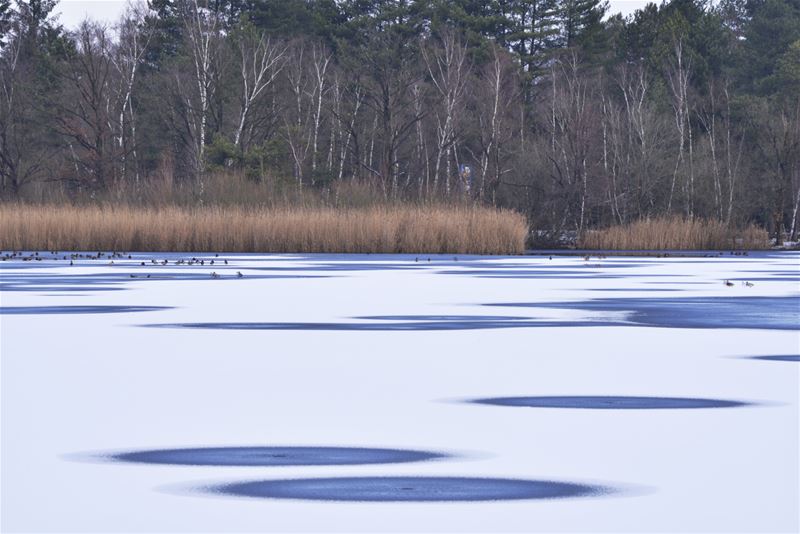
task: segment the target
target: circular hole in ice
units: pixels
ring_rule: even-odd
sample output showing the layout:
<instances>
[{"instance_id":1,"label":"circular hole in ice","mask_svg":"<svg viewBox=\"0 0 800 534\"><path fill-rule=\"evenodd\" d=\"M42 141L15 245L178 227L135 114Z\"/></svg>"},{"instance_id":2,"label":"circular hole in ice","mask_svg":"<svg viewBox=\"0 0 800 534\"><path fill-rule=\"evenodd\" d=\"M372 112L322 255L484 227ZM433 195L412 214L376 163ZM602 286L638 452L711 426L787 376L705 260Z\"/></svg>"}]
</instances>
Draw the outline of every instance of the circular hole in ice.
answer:
<instances>
[{"instance_id":1,"label":"circular hole in ice","mask_svg":"<svg viewBox=\"0 0 800 534\"><path fill-rule=\"evenodd\" d=\"M409 502L462 501L486 501L586 497L610 492L609 488L556 481L491 478L435 477L349 477L345 478L322 478L256 481L235 483L209 488L213 492L233 496L278 499L378 502L404 501Z\"/></svg>"},{"instance_id":2,"label":"circular hole in ice","mask_svg":"<svg viewBox=\"0 0 800 534\"><path fill-rule=\"evenodd\" d=\"M762 360L773 361L796 362L800 362L800 355L770 355L768 356L759 356L753 357L753 359Z\"/></svg>"},{"instance_id":3,"label":"circular hole in ice","mask_svg":"<svg viewBox=\"0 0 800 534\"><path fill-rule=\"evenodd\" d=\"M445 458L446 454L427 451L379 448L319 447L229 447L172 449L133 451L109 455L110 459L122 462L181 465L234 466L295 466L376 464L414 462Z\"/></svg>"},{"instance_id":4,"label":"circular hole in ice","mask_svg":"<svg viewBox=\"0 0 800 534\"><path fill-rule=\"evenodd\" d=\"M687 409L736 407L748 405L748 403L738 401L703 398L616 396L533 396L531 397L505 397L478 399L471 402L499 406L545 408L598 409Z\"/></svg>"}]
</instances>

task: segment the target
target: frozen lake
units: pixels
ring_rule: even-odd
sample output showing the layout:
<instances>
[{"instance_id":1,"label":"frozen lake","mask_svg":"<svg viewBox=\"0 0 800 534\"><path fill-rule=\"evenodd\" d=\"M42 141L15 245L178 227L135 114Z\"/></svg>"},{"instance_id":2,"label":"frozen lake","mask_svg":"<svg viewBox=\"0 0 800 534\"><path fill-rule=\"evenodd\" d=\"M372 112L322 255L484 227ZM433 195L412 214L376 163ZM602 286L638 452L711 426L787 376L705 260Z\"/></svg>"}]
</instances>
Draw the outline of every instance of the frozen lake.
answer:
<instances>
[{"instance_id":1,"label":"frozen lake","mask_svg":"<svg viewBox=\"0 0 800 534\"><path fill-rule=\"evenodd\" d=\"M41 252L42 260L0 262L0 372L2 391L2 531L82 532L147 531L752 531L798 531L800 524L800 253L592 258L556 256L493 257L194 254L199 263L175 265L188 254L134 254L120 258L56 260Z\"/></svg>"}]
</instances>

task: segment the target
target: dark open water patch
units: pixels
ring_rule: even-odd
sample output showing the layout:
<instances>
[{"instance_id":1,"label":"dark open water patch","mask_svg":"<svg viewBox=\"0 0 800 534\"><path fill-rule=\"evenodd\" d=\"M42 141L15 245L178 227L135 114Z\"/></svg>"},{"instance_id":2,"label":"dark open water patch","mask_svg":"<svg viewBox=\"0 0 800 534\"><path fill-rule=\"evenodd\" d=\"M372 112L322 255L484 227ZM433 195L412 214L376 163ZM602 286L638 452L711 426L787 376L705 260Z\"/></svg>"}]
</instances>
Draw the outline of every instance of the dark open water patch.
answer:
<instances>
[{"instance_id":1,"label":"dark open water patch","mask_svg":"<svg viewBox=\"0 0 800 534\"><path fill-rule=\"evenodd\" d=\"M800 362L800 355L770 355L766 356L755 356L750 359L772 361L793 362Z\"/></svg>"},{"instance_id":2,"label":"dark open water patch","mask_svg":"<svg viewBox=\"0 0 800 534\"><path fill-rule=\"evenodd\" d=\"M522 316L514 316L462 315L388 315L384 316L370 316L354 317L360 319L380 321L427 321L438 322L442 321L459 322L486 322L499 321L503 322L507 321L530 320L530 317Z\"/></svg>"},{"instance_id":3,"label":"dark open water patch","mask_svg":"<svg viewBox=\"0 0 800 534\"><path fill-rule=\"evenodd\" d=\"M489 478L435 477L345 477L254 481L228 484L209 488L211 492L232 496L277 499L295 499L321 501L382 502L436 502L459 501L487 501L570 498L598 496L613 492L610 488L555 481Z\"/></svg>"},{"instance_id":4,"label":"dark open water patch","mask_svg":"<svg viewBox=\"0 0 800 534\"><path fill-rule=\"evenodd\" d=\"M709 285L713 283L709 282L688 281L679 281L646 281L642 283L649 284L661 284L668 285L666 284L673 285Z\"/></svg>"},{"instance_id":5,"label":"dark open water patch","mask_svg":"<svg viewBox=\"0 0 800 534\"><path fill-rule=\"evenodd\" d=\"M658 397L615 396L535 396L531 397L505 397L478 399L469 402L497 406L543 408L591 409L614 410L667 409L690 409L739 407L753 405L745 402L728 400L701 398Z\"/></svg>"},{"instance_id":6,"label":"dark open water patch","mask_svg":"<svg viewBox=\"0 0 800 534\"><path fill-rule=\"evenodd\" d=\"M235 322L179 323L142 325L148 327L236 330L333 331L381 332L404 331L448 331L542 327L585 326L615 326L619 323L595 321L551 321L529 320L525 317L507 316L387 316L361 317L357 319L382 320L387 322L321 322L317 323L305 322Z\"/></svg>"},{"instance_id":7,"label":"dark open water patch","mask_svg":"<svg viewBox=\"0 0 800 534\"><path fill-rule=\"evenodd\" d=\"M748 281L751 282L800 282L800 276L774 276L770 277L746 277L732 278L729 280L735 282L743 283Z\"/></svg>"},{"instance_id":8,"label":"dark open water patch","mask_svg":"<svg viewBox=\"0 0 800 534\"><path fill-rule=\"evenodd\" d=\"M463 275L485 277L512 278L548 279L557 278L620 278L642 275L623 275L601 274L596 271L591 271L587 269L579 270L537 269L472 269L439 271L439 274L450 275Z\"/></svg>"},{"instance_id":9,"label":"dark open water patch","mask_svg":"<svg viewBox=\"0 0 800 534\"><path fill-rule=\"evenodd\" d=\"M227 280L239 280L234 267L212 266L203 266L203 272L157 272L158 267L149 265L141 270L135 270L118 273L84 274L65 274L61 275L45 274L19 274L3 275L0 285L0 292L60 292L71 293L126 290L132 288L127 282L188 281L203 281L217 282ZM330 278L330 275L273 274L267 275L250 273L245 275L241 280L266 279L297 279ZM216 272L220 278L213 278L211 272ZM194 267L181 266L182 269L189 269ZM126 267L120 264L120 268Z\"/></svg>"},{"instance_id":10,"label":"dark open water patch","mask_svg":"<svg viewBox=\"0 0 800 534\"><path fill-rule=\"evenodd\" d=\"M624 320L608 320L615 325L622 326L632 325L679 328L731 328L754 329L800 330L800 296L788 296L784 297L714 297L658 298L606 298L577 302L523 303L494 303L487 306L563 309L604 312L628 312L631 314Z\"/></svg>"},{"instance_id":11,"label":"dark open water patch","mask_svg":"<svg viewBox=\"0 0 800 534\"><path fill-rule=\"evenodd\" d=\"M585 290L595 292L676 292L683 291L682 289L674 288L636 288L633 287L629 288L589 288Z\"/></svg>"},{"instance_id":12,"label":"dark open water patch","mask_svg":"<svg viewBox=\"0 0 800 534\"><path fill-rule=\"evenodd\" d=\"M225 447L148 450L127 452L104 456L104 458L122 462L157 464L205 466L303 466L348 465L402 463L424 461L448 458L448 454L426 451L379 448L322 447L263 447Z\"/></svg>"},{"instance_id":13,"label":"dark open water patch","mask_svg":"<svg viewBox=\"0 0 800 534\"><path fill-rule=\"evenodd\" d=\"M153 306L116 306L109 305L105 306L42 306L20 307L0 307L0 315L29 315L52 314L97 314L137 312L156 311L171 309L171 307Z\"/></svg>"},{"instance_id":14,"label":"dark open water patch","mask_svg":"<svg viewBox=\"0 0 800 534\"><path fill-rule=\"evenodd\" d=\"M0 292L45 292L49 291L58 292L87 292L110 291L118 291L123 290L126 288L118 287L104 287L100 286L96 287L86 286L54 286L44 285L46 286L30 285L0 284Z\"/></svg>"}]
</instances>

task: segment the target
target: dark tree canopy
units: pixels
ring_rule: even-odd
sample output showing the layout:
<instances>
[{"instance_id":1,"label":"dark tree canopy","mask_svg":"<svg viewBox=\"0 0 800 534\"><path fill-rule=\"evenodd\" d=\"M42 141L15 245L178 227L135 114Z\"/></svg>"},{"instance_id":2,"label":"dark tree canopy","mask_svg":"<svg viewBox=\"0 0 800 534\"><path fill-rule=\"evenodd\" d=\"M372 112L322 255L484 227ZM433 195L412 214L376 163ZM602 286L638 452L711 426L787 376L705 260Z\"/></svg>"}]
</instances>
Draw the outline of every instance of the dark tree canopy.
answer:
<instances>
[{"instance_id":1,"label":"dark tree canopy","mask_svg":"<svg viewBox=\"0 0 800 534\"><path fill-rule=\"evenodd\" d=\"M800 206L800 0L673 0L649 4L629 16L609 15L606 0L147 0L146 10L131 9L115 27L87 23L70 32L57 23L57 0L0 0L0 195L10 198L43 198L57 190L68 196L143 195L155 183L190 189L197 200L205 199L209 177L237 175L271 188L338 190L350 184L370 184L389 199L490 202L523 211L542 233L577 230L666 214L715 218L732 225L753 221L797 237Z\"/></svg>"}]
</instances>

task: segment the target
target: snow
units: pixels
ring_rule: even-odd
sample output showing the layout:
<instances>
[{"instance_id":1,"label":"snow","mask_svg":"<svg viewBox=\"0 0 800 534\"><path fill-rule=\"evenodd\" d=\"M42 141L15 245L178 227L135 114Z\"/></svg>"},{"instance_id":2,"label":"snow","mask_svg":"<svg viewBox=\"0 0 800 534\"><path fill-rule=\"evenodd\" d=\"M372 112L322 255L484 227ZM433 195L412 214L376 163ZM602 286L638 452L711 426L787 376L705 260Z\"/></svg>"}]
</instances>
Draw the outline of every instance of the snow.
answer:
<instances>
[{"instance_id":1,"label":"snow","mask_svg":"<svg viewBox=\"0 0 800 534\"><path fill-rule=\"evenodd\" d=\"M54 261L0 262L1 508L2 531L116 532L121 531L597 531L797 531L800 527L800 365L788 357L800 354L800 253L770 253L715 257L521 257L386 256L197 254L207 265L173 265L180 254L133 254L133 259ZM609 409L569 405L576 399L607 396L710 400L709 406ZM551 498L502 499L506 487L528 491L520 481L541 482L530 495L556 488L604 488ZM480 401L523 397L557 397L551 406L529 407ZM196 457L147 463L150 451L188 448ZM256 461L213 461L227 446ZM401 490L447 501L416 502ZM484 502L461 502L448 497L465 493ZM381 499L364 499L377 484ZM168 266L151 265L150 258L171 260ZM257 488L250 494L225 488Z\"/></svg>"}]
</instances>

